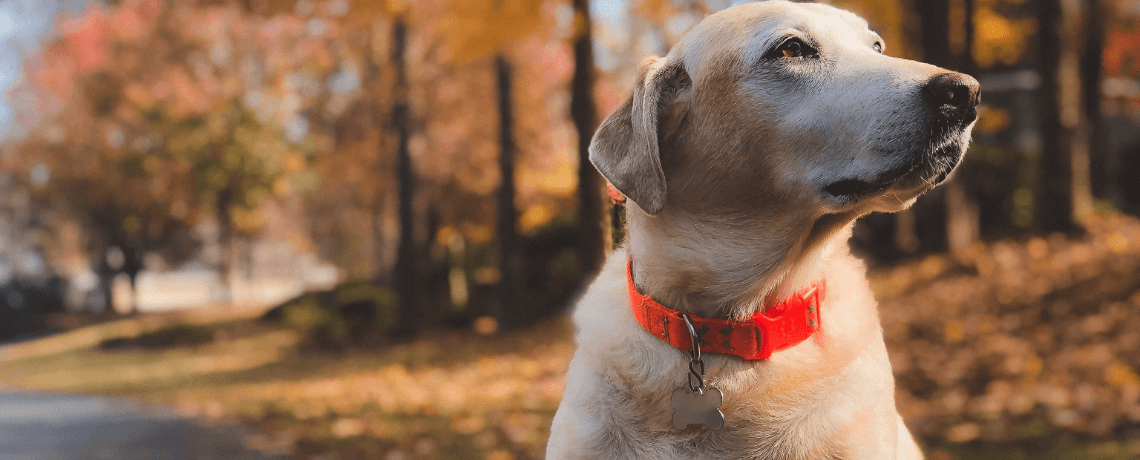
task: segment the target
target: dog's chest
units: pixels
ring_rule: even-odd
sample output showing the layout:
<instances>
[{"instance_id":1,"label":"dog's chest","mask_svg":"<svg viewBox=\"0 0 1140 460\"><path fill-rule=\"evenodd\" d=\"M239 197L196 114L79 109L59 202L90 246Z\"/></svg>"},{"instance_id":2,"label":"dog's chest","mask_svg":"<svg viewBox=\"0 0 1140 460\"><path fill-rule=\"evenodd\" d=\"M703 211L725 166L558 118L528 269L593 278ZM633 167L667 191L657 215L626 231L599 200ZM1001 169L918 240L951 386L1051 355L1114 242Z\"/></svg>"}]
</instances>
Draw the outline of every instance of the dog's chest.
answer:
<instances>
[{"instance_id":1,"label":"dog's chest","mask_svg":"<svg viewBox=\"0 0 1140 460\"><path fill-rule=\"evenodd\" d=\"M599 412L597 419L604 425L596 434L591 451L610 453L601 457L611 458L794 459L838 459L837 448L833 441L834 426L827 412L826 393L809 388L776 398L763 392L764 386L749 387L725 384L725 398L721 408L725 416L724 427L715 431L695 425L683 430L675 430L671 424L672 407L668 395L657 389L638 388L633 382L611 374L606 379L605 391L597 393L598 401L591 405Z\"/></svg>"}]
</instances>

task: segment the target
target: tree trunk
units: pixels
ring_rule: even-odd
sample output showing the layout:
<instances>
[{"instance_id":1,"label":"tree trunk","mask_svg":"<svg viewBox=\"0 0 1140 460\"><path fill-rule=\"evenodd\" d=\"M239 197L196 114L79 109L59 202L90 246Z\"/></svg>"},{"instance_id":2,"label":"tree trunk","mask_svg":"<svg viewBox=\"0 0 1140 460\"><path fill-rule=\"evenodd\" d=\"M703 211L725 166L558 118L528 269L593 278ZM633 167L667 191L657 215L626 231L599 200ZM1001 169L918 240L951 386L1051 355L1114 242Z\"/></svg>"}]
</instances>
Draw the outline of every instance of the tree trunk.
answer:
<instances>
[{"instance_id":1,"label":"tree trunk","mask_svg":"<svg viewBox=\"0 0 1140 460\"><path fill-rule=\"evenodd\" d=\"M600 176L589 160L589 145L597 124L597 109L593 95L595 76L593 55L592 26L588 0L572 0L575 17L576 37L574 43L574 61L575 65L571 88L570 113L578 134L578 177L579 257L584 273L588 274L598 269L602 261L604 240Z\"/></svg>"},{"instance_id":2,"label":"tree trunk","mask_svg":"<svg viewBox=\"0 0 1140 460\"><path fill-rule=\"evenodd\" d=\"M137 279L143 268L142 255L137 250L127 247L122 247L124 264L122 270L128 277L130 288L129 311L131 315L140 313Z\"/></svg>"},{"instance_id":3,"label":"tree trunk","mask_svg":"<svg viewBox=\"0 0 1140 460\"><path fill-rule=\"evenodd\" d=\"M944 250L947 246L947 227L950 221L947 211L946 190L940 187L933 190L918 200L911 210L913 216L898 216L902 219L913 219L913 225L902 225L910 222L901 222L896 226L898 232L904 232L911 228L915 231L914 239L901 234L896 237L899 242L911 241L910 247L932 252ZM919 18L921 35L920 40L924 62L946 68L954 67L954 61L949 38L950 27L949 16L949 0L915 0L913 4ZM906 252L910 248L899 248Z\"/></svg>"},{"instance_id":4,"label":"tree trunk","mask_svg":"<svg viewBox=\"0 0 1140 460\"><path fill-rule=\"evenodd\" d=\"M92 224L91 228L96 230L92 236L93 241L90 247L92 259L91 267L97 276L97 284L96 289L102 300L103 313L115 314L113 295L113 279L115 272L109 261L109 248L108 239L105 233L98 231L101 227ZM88 303L88 309L94 312L94 303Z\"/></svg>"},{"instance_id":5,"label":"tree trunk","mask_svg":"<svg viewBox=\"0 0 1140 460\"><path fill-rule=\"evenodd\" d=\"M959 70L964 73L977 77L977 73L978 69L974 54L974 48L976 41L976 25L975 21L976 7L977 0L963 0L964 14L964 46Z\"/></svg>"},{"instance_id":6,"label":"tree trunk","mask_svg":"<svg viewBox=\"0 0 1140 460\"><path fill-rule=\"evenodd\" d=\"M385 261L385 243L383 227L383 222L385 217L384 198L378 193L374 199L374 203L369 213L372 256L371 267L371 277L374 283L379 286L383 284L387 273Z\"/></svg>"},{"instance_id":7,"label":"tree trunk","mask_svg":"<svg viewBox=\"0 0 1140 460\"><path fill-rule=\"evenodd\" d=\"M1080 62L1081 43L1080 0L1043 0L1038 3L1039 40L1039 69L1042 79L1040 99L1042 149L1040 159L1035 212L1037 224L1043 231L1070 231L1076 228L1081 220L1092 212L1089 169L1089 135L1081 101Z\"/></svg>"},{"instance_id":8,"label":"tree trunk","mask_svg":"<svg viewBox=\"0 0 1140 460\"><path fill-rule=\"evenodd\" d=\"M221 254L217 266L223 291L221 302L227 304L233 302L233 287L231 282L233 237L233 223L230 208L233 203L233 192L227 187L218 191L216 195L216 217L218 224L218 242Z\"/></svg>"},{"instance_id":9,"label":"tree trunk","mask_svg":"<svg viewBox=\"0 0 1140 460\"><path fill-rule=\"evenodd\" d=\"M444 223L435 203L428 203L426 207L426 219L424 219L421 235L426 237L417 243L417 271L420 275L418 288L423 294L420 300L420 315L429 318L442 318L447 309L441 307L445 304L442 291L449 287L446 276L447 270L442 246L437 246L434 236L439 234Z\"/></svg>"},{"instance_id":10,"label":"tree trunk","mask_svg":"<svg viewBox=\"0 0 1140 460\"><path fill-rule=\"evenodd\" d=\"M962 174L955 174L944 186L947 225L946 230L946 238L948 249L953 252L960 252L976 242L980 236L980 216L979 203L970 195L968 185L971 178ZM964 48L959 60L959 71L975 76L977 71L973 53L975 38L975 26L974 22L975 0L964 0ZM965 161L969 161L968 156Z\"/></svg>"},{"instance_id":11,"label":"tree trunk","mask_svg":"<svg viewBox=\"0 0 1140 460\"><path fill-rule=\"evenodd\" d=\"M399 306L394 333L397 337L406 338L414 335L418 325L418 308L417 289L418 279L414 233L414 195L415 179L409 151L410 127L405 53L407 38L407 27L403 16L397 16L393 29L393 40L392 63L396 73L395 103L393 107L392 122L398 138L397 157L397 174L399 205L398 211L399 227L399 245L397 255L395 279Z\"/></svg>"},{"instance_id":12,"label":"tree trunk","mask_svg":"<svg viewBox=\"0 0 1140 460\"><path fill-rule=\"evenodd\" d=\"M1119 185L1116 179L1117 164L1108 165L1106 161L1109 153L1105 152L1103 140L1104 136L1101 117L1101 83L1103 64L1103 55L1106 38L1104 5L1101 0L1085 0L1085 44L1081 57L1082 98L1084 102L1084 112L1089 134L1089 149L1092 163L1098 167L1092 169L1100 172L1095 183L1098 187L1093 192L1099 196L1104 197L1115 203L1119 197Z\"/></svg>"},{"instance_id":13,"label":"tree trunk","mask_svg":"<svg viewBox=\"0 0 1140 460\"><path fill-rule=\"evenodd\" d=\"M106 261L106 249L100 253L101 260L98 264L98 288L103 301L103 312L113 314L118 313L115 309L113 289L113 281L115 273Z\"/></svg>"},{"instance_id":14,"label":"tree trunk","mask_svg":"<svg viewBox=\"0 0 1140 460\"><path fill-rule=\"evenodd\" d=\"M921 37L920 41L922 46L923 61L941 67L950 67L954 65L949 36L950 29L949 16L949 0L914 0L914 8L918 14L921 26Z\"/></svg>"},{"instance_id":15,"label":"tree trunk","mask_svg":"<svg viewBox=\"0 0 1140 460\"><path fill-rule=\"evenodd\" d=\"M508 327L518 322L519 278L521 261L517 252L518 241L516 224L518 212L515 205L514 160L516 146L513 137L513 116L511 98L512 84L511 65L504 55L498 54L495 59L498 95L498 104L500 127L500 145L501 151L499 161L501 181L497 197L497 223L496 227L498 263L500 275L499 286L499 298L494 308L493 315L501 326Z\"/></svg>"},{"instance_id":16,"label":"tree trunk","mask_svg":"<svg viewBox=\"0 0 1140 460\"><path fill-rule=\"evenodd\" d=\"M130 314L136 315L140 312L139 303L139 297L137 281L139 272L133 271L127 273L131 292L130 305Z\"/></svg>"}]
</instances>

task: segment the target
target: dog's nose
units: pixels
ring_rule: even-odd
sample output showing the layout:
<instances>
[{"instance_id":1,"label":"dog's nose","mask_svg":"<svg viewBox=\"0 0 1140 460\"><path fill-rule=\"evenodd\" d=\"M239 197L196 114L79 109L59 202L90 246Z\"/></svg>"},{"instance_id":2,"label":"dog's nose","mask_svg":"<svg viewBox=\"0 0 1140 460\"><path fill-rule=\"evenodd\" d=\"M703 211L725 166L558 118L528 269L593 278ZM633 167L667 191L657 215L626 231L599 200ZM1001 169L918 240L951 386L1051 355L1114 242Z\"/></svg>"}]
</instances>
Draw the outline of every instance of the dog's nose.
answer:
<instances>
[{"instance_id":1,"label":"dog's nose","mask_svg":"<svg viewBox=\"0 0 1140 460\"><path fill-rule=\"evenodd\" d=\"M965 123L972 122L976 115L975 109L980 99L980 86L977 80L968 75L960 73L944 73L931 78L922 88L924 99L937 110L942 111L946 109L951 113L961 116Z\"/></svg>"}]
</instances>

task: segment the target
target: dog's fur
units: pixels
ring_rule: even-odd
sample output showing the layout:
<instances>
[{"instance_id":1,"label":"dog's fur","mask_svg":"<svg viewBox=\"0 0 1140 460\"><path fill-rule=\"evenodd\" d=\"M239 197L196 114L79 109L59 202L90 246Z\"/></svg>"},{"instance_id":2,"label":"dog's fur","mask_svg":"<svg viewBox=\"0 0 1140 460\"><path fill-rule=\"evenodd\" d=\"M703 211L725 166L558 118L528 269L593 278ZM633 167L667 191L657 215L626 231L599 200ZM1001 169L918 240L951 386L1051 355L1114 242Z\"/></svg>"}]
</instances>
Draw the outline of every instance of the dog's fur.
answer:
<instances>
[{"instance_id":1,"label":"dog's fur","mask_svg":"<svg viewBox=\"0 0 1140 460\"><path fill-rule=\"evenodd\" d=\"M602 124L591 143L591 160L613 185L629 197L627 249L616 250L575 309L578 349L569 368L566 391L554 421L546 456L551 459L670 458L781 459L919 459L923 456L895 410L893 382L874 299L866 283L864 266L849 255L846 242L855 218L872 211L898 211L942 180L962 158L976 113L977 83L972 78L925 64L882 55L880 38L856 15L827 6L771 1L733 7L704 19L665 57L646 60L632 97ZM624 267L631 258L638 289L669 307L704 316L743 319L817 279L826 279L828 291L821 307L822 329L809 340L756 363L725 355L706 355L706 381L724 392L725 427L717 432L694 426L678 432L671 425L670 393L686 383L688 355L644 331L630 312ZM793 36L818 52L818 56L788 57L774 51ZM954 104L937 99L937 78L951 79L961 92Z\"/></svg>"}]
</instances>

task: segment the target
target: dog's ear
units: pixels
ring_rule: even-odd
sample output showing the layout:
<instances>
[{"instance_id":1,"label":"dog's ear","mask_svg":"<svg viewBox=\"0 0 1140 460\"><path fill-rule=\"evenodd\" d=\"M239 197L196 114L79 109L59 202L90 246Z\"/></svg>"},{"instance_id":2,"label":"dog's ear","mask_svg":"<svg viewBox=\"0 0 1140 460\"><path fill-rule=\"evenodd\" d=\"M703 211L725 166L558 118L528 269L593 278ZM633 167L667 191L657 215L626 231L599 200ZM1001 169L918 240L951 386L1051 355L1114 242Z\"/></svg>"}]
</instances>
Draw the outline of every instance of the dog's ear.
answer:
<instances>
[{"instance_id":1,"label":"dog's ear","mask_svg":"<svg viewBox=\"0 0 1140 460\"><path fill-rule=\"evenodd\" d=\"M680 92L691 86L691 81L686 71L680 63L669 62L668 58L649 58L640 65L638 82L630 99L605 119L593 137L589 150L589 160L611 184L650 215L659 214L665 206L666 194L665 174L662 167L659 143L659 120L661 111L674 101Z\"/></svg>"}]
</instances>

